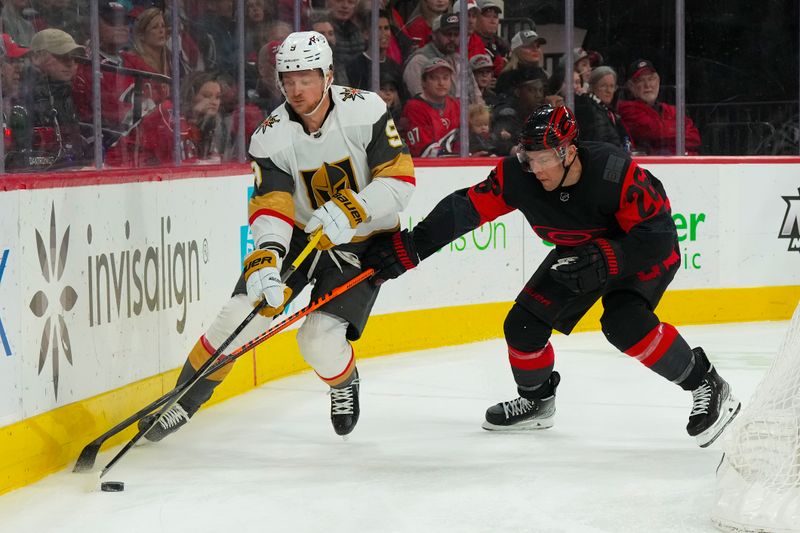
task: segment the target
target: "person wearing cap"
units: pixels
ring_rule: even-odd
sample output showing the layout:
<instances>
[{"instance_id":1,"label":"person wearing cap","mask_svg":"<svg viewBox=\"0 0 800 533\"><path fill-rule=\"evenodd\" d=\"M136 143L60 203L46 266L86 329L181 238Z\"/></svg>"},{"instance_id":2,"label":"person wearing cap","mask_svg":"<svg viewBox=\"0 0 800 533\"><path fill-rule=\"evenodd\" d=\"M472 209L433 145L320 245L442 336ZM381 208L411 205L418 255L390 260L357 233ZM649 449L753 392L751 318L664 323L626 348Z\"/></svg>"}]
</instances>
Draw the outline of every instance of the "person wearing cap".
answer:
<instances>
[{"instance_id":1,"label":"person wearing cap","mask_svg":"<svg viewBox=\"0 0 800 533\"><path fill-rule=\"evenodd\" d=\"M15 42L9 34L2 33L2 48L0 48L0 71L2 78L3 113L7 113L10 108L17 103L20 95L22 72L25 59L31 52L29 48L21 46Z\"/></svg>"},{"instance_id":2,"label":"person wearing cap","mask_svg":"<svg viewBox=\"0 0 800 533\"><path fill-rule=\"evenodd\" d=\"M39 146L32 145L27 148L45 151L55 159L47 165L55 164L61 166L84 165L87 161L86 144L80 134L78 118L72 96L72 83L77 71L76 58L85 57L85 48L77 44L71 36L62 30L51 28L35 33L31 41L31 63L23 74L22 97L32 128L40 128L41 142ZM32 138L32 143L38 142Z\"/></svg>"},{"instance_id":3,"label":"person wearing cap","mask_svg":"<svg viewBox=\"0 0 800 533\"><path fill-rule=\"evenodd\" d=\"M480 90L486 106L494 106L498 101L498 97L494 90L496 80L494 74L494 67L491 58L486 54L478 54L470 58L469 63L477 84Z\"/></svg>"},{"instance_id":4,"label":"person wearing cap","mask_svg":"<svg viewBox=\"0 0 800 533\"><path fill-rule=\"evenodd\" d=\"M684 155L676 153L676 107L658 100L660 88L660 77L652 62L645 59L639 59L631 64L628 70L629 78L626 87L635 99L619 101L619 113L632 138L637 150L650 155ZM685 116L685 143L686 155L697 155L701 144L701 140L699 132L690 118Z\"/></svg>"},{"instance_id":5,"label":"person wearing cap","mask_svg":"<svg viewBox=\"0 0 800 533\"><path fill-rule=\"evenodd\" d=\"M481 38L484 45L485 53L491 57L495 68L495 76L499 75L506 63L510 49L508 43L498 35L500 17L502 13L502 9L497 1L493 0L477 0L480 11L476 21L476 32Z\"/></svg>"},{"instance_id":6,"label":"person wearing cap","mask_svg":"<svg viewBox=\"0 0 800 533\"><path fill-rule=\"evenodd\" d=\"M518 69L526 67L542 67L542 54L540 49L541 45L545 44L546 40L538 35L534 28L520 31L515 34L511 42L511 49L508 61L503 68L499 75L496 90L500 94L508 93L514 87L509 84L513 78L513 72Z\"/></svg>"},{"instance_id":7,"label":"person wearing cap","mask_svg":"<svg viewBox=\"0 0 800 533\"><path fill-rule=\"evenodd\" d=\"M496 140L496 153L504 155L512 153L516 145L516 141L526 118L545 102L545 90L548 80L547 75L544 70L537 66L524 66L509 72L508 76L509 88L508 93L500 95L500 102L492 109L492 127Z\"/></svg>"},{"instance_id":8,"label":"person wearing cap","mask_svg":"<svg viewBox=\"0 0 800 533\"><path fill-rule=\"evenodd\" d=\"M389 71L394 75L402 77L402 66L387 56L387 52L392 35L390 27L389 12L381 10L378 17L379 53L379 72ZM347 78L351 87L367 90L372 90L371 79L372 60L368 49L349 61L346 67ZM368 24L365 24L364 36L365 40L369 40L370 31Z\"/></svg>"},{"instance_id":9,"label":"person wearing cap","mask_svg":"<svg viewBox=\"0 0 800 533\"><path fill-rule=\"evenodd\" d=\"M450 95L459 98L461 94L461 89L455 80L459 79L460 65L460 55L457 51L459 36L459 15L455 13L445 13L434 21L434 28L432 41L415 52L407 61L403 73L403 79L408 95L413 96L422 93L422 71L431 59L440 58L449 62L455 73L455 77L450 89ZM482 96L473 75L469 73L467 86L469 103L473 104L484 103Z\"/></svg>"},{"instance_id":10,"label":"person wearing cap","mask_svg":"<svg viewBox=\"0 0 800 533\"><path fill-rule=\"evenodd\" d=\"M383 99L386 104L390 114L394 120L398 130L405 131L405 127L402 121L403 98L402 97L402 80L400 75L387 71L381 71L380 75L378 95Z\"/></svg>"},{"instance_id":11,"label":"person wearing cap","mask_svg":"<svg viewBox=\"0 0 800 533\"><path fill-rule=\"evenodd\" d=\"M402 30L407 35L412 39L417 48L422 47L430 41L434 22L438 17L447 12L450 4L449 0L419 0L417 6L412 12Z\"/></svg>"},{"instance_id":12,"label":"person wearing cap","mask_svg":"<svg viewBox=\"0 0 800 533\"><path fill-rule=\"evenodd\" d=\"M451 64L443 58L430 58L422 70L422 92L407 101L404 107L402 121L404 128L406 141L411 155L415 157L435 157L458 154L457 134L460 123L460 103L450 95L453 75L455 71Z\"/></svg>"},{"instance_id":13,"label":"person wearing cap","mask_svg":"<svg viewBox=\"0 0 800 533\"><path fill-rule=\"evenodd\" d=\"M470 59L477 55L486 54L485 46L482 39L476 31L477 20L481 12L476 0L467 0L468 32L468 39L467 43L468 57ZM460 0L456 0L451 11L460 15Z\"/></svg>"}]
</instances>

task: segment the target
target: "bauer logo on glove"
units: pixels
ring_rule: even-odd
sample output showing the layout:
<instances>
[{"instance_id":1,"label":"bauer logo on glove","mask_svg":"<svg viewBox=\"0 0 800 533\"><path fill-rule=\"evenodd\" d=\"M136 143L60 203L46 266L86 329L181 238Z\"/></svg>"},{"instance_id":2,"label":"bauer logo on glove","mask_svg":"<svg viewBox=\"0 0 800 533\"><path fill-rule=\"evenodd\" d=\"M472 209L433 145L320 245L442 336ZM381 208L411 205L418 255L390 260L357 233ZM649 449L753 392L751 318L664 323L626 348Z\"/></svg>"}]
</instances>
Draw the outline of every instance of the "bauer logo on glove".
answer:
<instances>
[{"instance_id":1,"label":"bauer logo on glove","mask_svg":"<svg viewBox=\"0 0 800 533\"><path fill-rule=\"evenodd\" d=\"M604 288L610 278L618 277L620 271L619 262L619 255L614 244L605 239L598 239L590 243L560 252L550 269L551 278L564 285L576 294L583 294L593 292Z\"/></svg>"}]
</instances>

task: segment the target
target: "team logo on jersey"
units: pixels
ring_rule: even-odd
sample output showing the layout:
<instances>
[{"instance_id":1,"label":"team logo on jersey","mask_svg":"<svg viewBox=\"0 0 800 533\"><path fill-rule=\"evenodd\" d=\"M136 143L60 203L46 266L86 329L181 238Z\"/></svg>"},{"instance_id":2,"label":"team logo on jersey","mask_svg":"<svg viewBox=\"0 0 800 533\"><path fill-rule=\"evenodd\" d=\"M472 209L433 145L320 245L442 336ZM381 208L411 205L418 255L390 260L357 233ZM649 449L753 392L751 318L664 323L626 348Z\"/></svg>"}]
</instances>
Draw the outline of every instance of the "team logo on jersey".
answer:
<instances>
[{"instance_id":1,"label":"team logo on jersey","mask_svg":"<svg viewBox=\"0 0 800 533\"><path fill-rule=\"evenodd\" d=\"M355 174L351 160L349 157L332 163L325 163L317 169L305 170L300 171L306 187L312 209L316 209L331 199L333 195L342 190L349 189L357 192Z\"/></svg>"},{"instance_id":2,"label":"team logo on jersey","mask_svg":"<svg viewBox=\"0 0 800 533\"><path fill-rule=\"evenodd\" d=\"M783 200L787 202L787 207L781 227L778 238L789 239L788 251L795 251L800 252L800 188L798 188L799 196L782 196Z\"/></svg>"},{"instance_id":3,"label":"team logo on jersey","mask_svg":"<svg viewBox=\"0 0 800 533\"><path fill-rule=\"evenodd\" d=\"M275 123L281 122L277 115L272 114L262 121L262 122L257 129L258 132L262 134L265 133L267 128L271 128Z\"/></svg>"},{"instance_id":4,"label":"team logo on jersey","mask_svg":"<svg viewBox=\"0 0 800 533\"><path fill-rule=\"evenodd\" d=\"M362 93L363 91L355 88L345 87L340 94L343 101L353 100L354 102L358 98L362 100L366 100L365 99Z\"/></svg>"}]
</instances>

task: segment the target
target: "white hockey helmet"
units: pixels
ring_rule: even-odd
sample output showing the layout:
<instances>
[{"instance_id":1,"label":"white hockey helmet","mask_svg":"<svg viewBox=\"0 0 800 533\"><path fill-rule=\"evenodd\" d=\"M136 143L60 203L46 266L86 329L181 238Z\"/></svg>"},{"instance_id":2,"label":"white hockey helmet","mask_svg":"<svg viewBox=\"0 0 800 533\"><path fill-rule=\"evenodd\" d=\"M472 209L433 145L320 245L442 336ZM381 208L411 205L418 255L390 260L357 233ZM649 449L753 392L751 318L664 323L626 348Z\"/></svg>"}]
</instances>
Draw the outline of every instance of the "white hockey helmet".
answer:
<instances>
[{"instance_id":1,"label":"white hockey helmet","mask_svg":"<svg viewBox=\"0 0 800 533\"><path fill-rule=\"evenodd\" d=\"M321 34L315 31L292 32L280 46L276 55L276 70L278 74L288 72L317 69L321 69L324 77L327 77L333 68L333 55L332 50L326 38Z\"/></svg>"}]
</instances>

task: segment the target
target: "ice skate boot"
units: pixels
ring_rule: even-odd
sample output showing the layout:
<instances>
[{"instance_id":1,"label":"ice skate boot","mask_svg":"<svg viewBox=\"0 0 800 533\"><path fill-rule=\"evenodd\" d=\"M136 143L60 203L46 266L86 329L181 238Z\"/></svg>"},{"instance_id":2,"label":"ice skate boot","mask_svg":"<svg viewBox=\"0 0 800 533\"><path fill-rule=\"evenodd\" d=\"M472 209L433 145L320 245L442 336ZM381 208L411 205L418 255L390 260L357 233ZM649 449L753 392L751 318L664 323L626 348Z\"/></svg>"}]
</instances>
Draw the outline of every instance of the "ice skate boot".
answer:
<instances>
[{"instance_id":1,"label":"ice skate boot","mask_svg":"<svg viewBox=\"0 0 800 533\"><path fill-rule=\"evenodd\" d=\"M693 349L696 359L706 361L709 369L698 387L692 391L693 399L693 404L686 430L689 435L695 437L699 446L705 448L714 442L733 419L740 412L741 404L731 393L729 384L719 376L714 367L710 364L702 348L698 347Z\"/></svg>"},{"instance_id":2,"label":"ice skate boot","mask_svg":"<svg viewBox=\"0 0 800 533\"><path fill-rule=\"evenodd\" d=\"M154 442L158 442L168 435L176 431L188 422L193 413L189 413L180 403L177 403L166 411L159 421L143 436L148 440ZM138 423L138 429L143 432L156 421L158 414L152 413L141 419Z\"/></svg>"},{"instance_id":3,"label":"ice skate boot","mask_svg":"<svg viewBox=\"0 0 800 533\"><path fill-rule=\"evenodd\" d=\"M496 404L488 409L482 427L487 430L494 430L498 431L513 430L543 429L552 427L555 410L555 393L561 377L558 372L553 371L545 384L533 392L542 396L537 398L531 398L519 397L513 400Z\"/></svg>"},{"instance_id":4,"label":"ice skate boot","mask_svg":"<svg viewBox=\"0 0 800 533\"><path fill-rule=\"evenodd\" d=\"M330 392L331 400L331 421L334 429L337 434L343 436L347 435L352 432L356 425L360 414L359 401L359 394L360 382L357 369L353 379L347 386L339 388L331 388Z\"/></svg>"}]
</instances>

